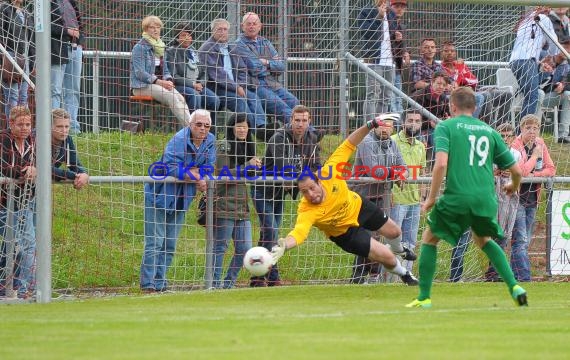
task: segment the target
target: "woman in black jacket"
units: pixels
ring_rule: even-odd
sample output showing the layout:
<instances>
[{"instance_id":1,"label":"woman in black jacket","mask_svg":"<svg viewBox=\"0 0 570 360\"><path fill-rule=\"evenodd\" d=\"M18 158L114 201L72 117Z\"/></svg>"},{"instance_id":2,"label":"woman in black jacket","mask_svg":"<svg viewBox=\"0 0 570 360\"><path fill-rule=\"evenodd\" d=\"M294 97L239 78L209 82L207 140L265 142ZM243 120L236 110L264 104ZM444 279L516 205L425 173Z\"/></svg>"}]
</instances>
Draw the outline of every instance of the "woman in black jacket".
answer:
<instances>
[{"instance_id":1,"label":"woman in black jacket","mask_svg":"<svg viewBox=\"0 0 570 360\"><path fill-rule=\"evenodd\" d=\"M215 111L217 111L220 105L220 101L214 92L206 87L206 76L204 65L200 63L198 55L196 51L192 46L193 36L189 26L180 22L174 28L174 32L177 37L166 50L165 56L165 60L176 89L180 93L184 96L190 111L198 109L208 109L210 112L212 122L215 126ZM215 127L211 127L211 132L214 132Z\"/></svg>"},{"instance_id":2,"label":"woman in black jacket","mask_svg":"<svg viewBox=\"0 0 570 360\"><path fill-rule=\"evenodd\" d=\"M214 261L213 284L215 288L230 288L234 286L243 262L244 254L252 247L252 227L251 223L247 187L244 182L231 182L232 178L245 178L244 167L249 166L261 167L261 161L255 155L255 144L248 123L247 114L237 113L230 116L226 129L226 142L223 147L218 149L218 154L220 177L228 181L217 181L216 196L214 210ZM224 256L229 242L233 238L234 243L234 254L228 267L226 275L223 281L221 281Z\"/></svg>"}]
</instances>

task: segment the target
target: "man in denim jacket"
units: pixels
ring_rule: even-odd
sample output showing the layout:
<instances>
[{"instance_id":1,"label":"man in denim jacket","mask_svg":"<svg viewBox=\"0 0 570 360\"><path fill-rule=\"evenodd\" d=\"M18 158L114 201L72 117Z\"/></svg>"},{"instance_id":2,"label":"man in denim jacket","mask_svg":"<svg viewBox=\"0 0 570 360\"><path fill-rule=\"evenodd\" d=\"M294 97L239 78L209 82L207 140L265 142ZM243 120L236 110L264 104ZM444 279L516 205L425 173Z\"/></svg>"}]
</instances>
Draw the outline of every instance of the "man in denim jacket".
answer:
<instances>
[{"instance_id":1,"label":"man in denim jacket","mask_svg":"<svg viewBox=\"0 0 570 360\"><path fill-rule=\"evenodd\" d=\"M165 56L165 60L167 68L172 77L176 89L183 95L190 110L193 111L197 109L208 109L211 113L211 119L214 126L215 124L215 111L217 111L220 105L220 101L213 91L205 87L206 79L205 67L200 63L198 55L195 49L192 45L193 39L193 35L189 25L185 23L179 23L173 28L177 38L171 42L171 46L166 49ZM213 133L213 126L211 130Z\"/></svg>"},{"instance_id":2,"label":"man in denim jacket","mask_svg":"<svg viewBox=\"0 0 570 360\"><path fill-rule=\"evenodd\" d=\"M274 47L269 40L259 35L262 25L258 15L252 12L248 12L243 16L242 23L242 33L236 41L236 51L244 60L248 71L247 85L250 90L256 92L258 97L262 100L264 110L268 113L275 115L277 119L283 123L288 123L292 115L292 109L299 104L299 100L280 83L278 77L284 73L286 69L285 61L281 58Z\"/></svg>"},{"instance_id":3,"label":"man in denim jacket","mask_svg":"<svg viewBox=\"0 0 570 360\"><path fill-rule=\"evenodd\" d=\"M178 235L185 222L185 214L196 194L196 190L206 191L206 182L201 177L201 171L214 168L216 157L215 136L209 132L211 126L210 113L206 110L198 110L191 114L189 126L184 128L176 133L167 144L161 160L149 167L149 175L162 177L171 176L183 181L175 183L155 182L146 184L144 190L145 203L144 218L145 243L141 269L140 282L141 290L146 293L165 291L167 286L166 275L169 266L173 259Z\"/></svg>"},{"instance_id":4,"label":"man in denim jacket","mask_svg":"<svg viewBox=\"0 0 570 360\"><path fill-rule=\"evenodd\" d=\"M247 89L247 70L243 59L236 53L233 45L228 44L230 23L224 19L214 19L211 24L212 35L198 50L200 62L206 66L207 87L215 92L219 98L222 106L236 113L247 113L249 126L254 129L256 137L262 139L269 138L271 134L265 134L266 120L265 113L261 105L261 101L254 92Z\"/></svg>"}]
</instances>

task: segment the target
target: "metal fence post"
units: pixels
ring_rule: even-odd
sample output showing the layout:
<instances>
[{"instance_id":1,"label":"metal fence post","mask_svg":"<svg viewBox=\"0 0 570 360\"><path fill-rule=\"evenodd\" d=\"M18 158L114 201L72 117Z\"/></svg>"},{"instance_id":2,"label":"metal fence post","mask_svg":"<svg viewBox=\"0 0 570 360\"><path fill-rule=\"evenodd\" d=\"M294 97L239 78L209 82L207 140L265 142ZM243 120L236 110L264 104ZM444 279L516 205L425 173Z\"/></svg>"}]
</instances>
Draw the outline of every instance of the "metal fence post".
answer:
<instances>
[{"instance_id":1,"label":"metal fence post","mask_svg":"<svg viewBox=\"0 0 570 360\"><path fill-rule=\"evenodd\" d=\"M98 134L100 130L99 123L99 92L100 80L99 76L100 62L99 52L95 50L95 56L94 56L92 68L93 72L93 104L92 129L93 133Z\"/></svg>"},{"instance_id":2,"label":"metal fence post","mask_svg":"<svg viewBox=\"0 0 570 360\"><path fill-rule=\"evenodd\" d=\"M212 180L207 180L206 203L206 253L205 276L205 288L209 289L213 287L214 246L214 202L216 183Z\"/></svg>"},{"instance_id":3,"label":"metal fence post","mask_svg":"<svg viewBox=\"0 0 570 360\"><path fill-rule=\"evenodd\" d=\"M16 249L16 243L14 227L15 221L15 203L14 199L15 181L11 180L8 184L7 200L5 225L5 235L4 240L6 247L6 263L4 271L5 277L5 294L7 298L13 298L15 295L13 287L14 275L14 257Z\"/></svg>"},{"instance_id":4,"label":"metal fence post","mask_svg":"<svg viewBox=\"0 0 570 360\"><path fill-rule=\"evenodd\" d=\"M338 55L339 67L339 89L340 133L342 137L347 137L349 129L348 118L349 107L348 100L348 82L347 63L345 56L348 50L347 35L349 31L348 21L349 15L349 0L342 0L340 5L339 32L338 34L339 38L339 51Z\"/></svg>"}]
</instances>

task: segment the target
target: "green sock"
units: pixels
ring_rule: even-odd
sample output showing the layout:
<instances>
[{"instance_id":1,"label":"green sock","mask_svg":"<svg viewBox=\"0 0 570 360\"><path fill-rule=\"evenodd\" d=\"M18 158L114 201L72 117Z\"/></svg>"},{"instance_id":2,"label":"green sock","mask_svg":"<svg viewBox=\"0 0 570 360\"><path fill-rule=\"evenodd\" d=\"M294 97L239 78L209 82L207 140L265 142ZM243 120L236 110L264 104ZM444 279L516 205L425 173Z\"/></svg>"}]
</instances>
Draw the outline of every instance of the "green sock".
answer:
<instances>
[{"instance_id":1,"label":"green sock","mask_svg":"<svg viewBox=\"0 0 570 360\"><path fill-rule=\"evenodd\" d=\"M437 247L433 245L427 244L422 244L420 249L419 266L419 286L420 292L418 298L419 301L427 299L431 297L431 289L436 268L437 252Z\"/></svg>"},{"instance_id":2,"label":"green sock","mask_svg":"<svg viewBox=\"0 0 570 360\"><path fill-rule=\"evenodd\" d=\"M487 256L495 269L500 276L508 287L510 293L513 287L517 284L513 273L507 260L506 256L504 252L498 244L494 241L490 239L482 248L483 251Z\"/></svg>"}]
</instances>

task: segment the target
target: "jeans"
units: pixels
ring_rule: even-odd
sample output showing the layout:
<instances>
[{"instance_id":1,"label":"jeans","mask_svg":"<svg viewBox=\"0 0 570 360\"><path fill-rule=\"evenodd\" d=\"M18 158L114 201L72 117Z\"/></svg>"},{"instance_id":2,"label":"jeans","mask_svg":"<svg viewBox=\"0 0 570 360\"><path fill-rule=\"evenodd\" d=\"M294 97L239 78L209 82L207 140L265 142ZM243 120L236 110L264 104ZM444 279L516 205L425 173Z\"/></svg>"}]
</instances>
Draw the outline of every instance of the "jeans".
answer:
<instances>
[{"instance_id":1,"label":"jeans","mask_svg":"<svg viewBox=\"0 0 570 360\"><path fill-rule=\"evenodd\" d=\"M511 267L518 282L531 281L530 261L528 255L528 249L532 236L537 208L527 207L519 205L513 230L513 235L511 251Z\"/></svg>"},{"instance_id":2,"label":"jeans","mask_svg":"<svg viewBox=\"0 0 570 360\"><path fill-rule=\"evenodd\" d=\"M510 67L518 82L520 89L524 96L521 113L519 114L520 118L528 114L535 114L538 106L539 75L539 70L538 63L533 59L527 59L525 60L515 60L510 63Z\"/></svg>"},{"instance_id":3,"label":"jeans","mask_svg":"<svg viewBox=\"0 0 570 360\"><path fill-rule=\"evenodd\" d=\"M364 113L364 117L365 121L374 119L379 114L388 112L393 94L388 88L371 76L367 74L366 79L366 98L363 109ZM394 76L395 72L394 67L373 64L369 64L369 69L372 70L389 82L394 83Z\"/></svg>"},{"instance_id":4,"label":"jeans","mask_svg":"<svg viewBox=\"0 0 570 360\"><path fill-rule=\"evenodd\" d=\"M457 245L452 249L451 261L450 270L450 282L456 282L460 281L463 273L464 255L468 247L471 236L471 231L467 230L460 238Z\"/></svg>"},{"instance_id":5,"label":"jeans","mask_svg":"<svg viewBox=\"0 0 570 360\"><path fill-rule=\"evenodd\" d=\"M213 286L216 288L232 288L235 284L241 268L243 265L243 259L246 252L252 247L252 228L250 220L241 220L232 219L216 218L214 222L214 257ZM233 237L234 249L234 255L228 268L225 278L223 282L221 280L224 256L228 246L228 242Z\"/></svg>"},{"instance_id":6,"label":"jeans","mask_svg":"<svg viewBox=\"0 0 570 360\"><path fill-rule=\"evenodd\" d=\"M393 93L393 95L391 101L390 111L402 114L404 110L403 111L402 97ZM402 78L401 71L396 70L395 72L394 81L394 85L397 89L402 90Z\"/></svg>"},{"instance_id":7,"label":"jeans","mask_svg":"<svg viewBox=\"0 0 570 360\"><path fill-rule=\"evenodd\" d=\"M80 128L78 118L78 114L80 102L80 93L82 62L82 47L78 46L74 49L68 44L70 57L68 64L57 64L51 66L51 100L53 109L60 108L64 108L69 112L71 119L70 133L80 133Z\"/></svg>"},{"instance_id":8,"label":"jeans","mask_svg":"<svg viewBox=\"0 0 570 360\"><path fill-rule=\"evenodd\" d=\"M262 127L266 125L266 116L262 106L261 100L256 96L254 92L248 90L246 94L247 98L239 97L236 92L230 91L219 88L214 90L220 101L221 107L228 109L233 112L238 113L243 113L247 114L249 126L252 128Z\"/></svg>"},{"instance_id":9,"label":"jeans","mask_svg":"<svg viewBox=\"0 0 570 360\"><path fill-rule=\"evenodd\" d=\"M559 111L559 120L558 129L560 138L569 136L570 118L570 91L565 91L560 94L554 92L550 92L545 94L542 102L542 106L549 108L558 108L559 105L561 105L561 109Z\"/></svg>"},{"instance_id":10,"label":"jeans","mask_svg":"<svg viewBox=\"0 0 570 360\"><path fill-rule=\"evenodd\" d=\"M479 92L475 92L475 97L476 105L475 110L473 113L473 117L478 118L479 118L479 114L480 115L485 103L485 95Z\"/></svg>"},{"instance_id":11,"label":"jeans","mask_svg":"<svg viewBox=\"0 0 570 360\"><path fill-rule=\"evenodd\" d=\"M420 218L420 211L421 209L419 204L406 205L394 204L391 209L390 218L401 228L402 234L402 244L409 249L414 250L416 246L417 237L419 228ZM405 268L411 272L413 265L413 261L404 261Z\"/></svg>"},{"instance_id":12,"label":"jeans","mask_svg":"<svg viewBox=\"0 0 570 360\"><path fill-rule=\"evenodd\" d=\"M177 91L184 96L190 112L199 109L205 109L211 111L217 111L220 105L220 100L213 91L207 88L203 88L202 92L199 92L192 87L176 86Z\"/></svg>"},{"instance_id":13,"label":"jeans","mask_svg":"<svg viewBox=\"0 0 570 360\"><path fill-rule=\"evenodd\" d=\"M506 123L511 123L511 110L513 98L513 95L508 91L496 89L489 89L482 92L485 96L485 106L483 107L484 111L480 114L479 118L493 127L496 128L501 124Z\"/></svg>"},{"instance_id":14,"label":"jeans","mask_svg":"<svg viewBox=\"0 0 570 360\"><path fill-rule=\"evenodd\" d=\"M499 244L504 251L508 241L512 240L512 235L517 215L519 204L519 195L515 194L511 196L507 195L502 189L507 184L511 182L510 177L495 176L495 185L498 202L497 220L503 231L504 237L500 239L493 239ZM499 276L491 263L485 273L485 277L487 281L499 281Z\"/></svg>"},{"instance_id":15,"label":"jeans","mask_svg":"<svg viewBox=\"0 0 570 360\"><path fill-rule=\"evenodd\" d=\"M254 205L260 222L260 238L257 246L262 246L271 251L272 247L277 244L279 229L282 222L283 206L283 200L279 199L265 199L263 188L259 190L253 190ZM269 281L279 281L279 274L277 265L274 265L266 276Z\"/></svg>"},{"instance_id":16,"label":"jeans","mask_svg":"<svg viewBox=\"0 0 570 360\"><path fill-rule=\"evenodd\" d=\"M259 85L256 90L257 91L257 95L262 102L262 105L266 113L272 114L280 121L284 124L291 122L292 113L292 109L299 104L299 100L285 88L273 89L264 85Z\"/></svg>"},{"instance_id":17,"label":"jeans","mask_svg":"<svg viewBox=\"0 0 570 360\"><path fill-rule=\"evenodd\" d=\"M29 293L33 292L35 287L35 263L36 241L35 228L33 219L34 215L34 205L33 202L26 209L15 211L13 223L8 226L13 227L13 232L15 243L16 254L13 272L14 277L13 288L18 290L18 297L22 297ZM4 288L7 280L13 275L6 273L7 256L14 256L14 254L7 254L7 247L6 240L7 230L6 226L7 216L7 210L4 208L0 210L0 232L4 238L0 252L0 288Z\"/></svg>"},{"instance_id":18,"label":"jeans","mask_svg":"<svg viewBox=\"0 0 570 360\"><path fill-rule=\"evenodd\" d=\"M202 92L199 92L192 87L176 86L176 88L185 98L187 104L190 111L193 111L199 109L206 109L210 111L215 111L219 108L220 104L220 100L213 91L207 88L203 88Z\"/></svg>"},{"instance_id":19,"label":"jeans","mask_svg":"<svg viewBox=\"0 0 570 360\"><path fill-rule=\"evenodd\" d=\"M145 241L140 273L140 285L141 289L153 289L157 291L161 291L165 290L167 286L166 275L168 269L173 259L178 235L184 223L185 217L185 211L181 210L167 210L163 208L156 208L147 200L145 200L144 219L144 237Z\"/></svg>"},{"instance_id":20,"label":"jeans","mask_svg":"<svg viewBox=\"0 0 570 360\"><path fill-rule=\"evenodd\" d=\"M13 82L10 84L3 82L1 83L3 94L3 99L5 103L4 110L4 114L8 120L11 108L15 106L28 106L28 92L29 86L27 82L22 79L21 83ZM29 64L26 60L24 68L25 73L29 75ZM8 52L13 56L14 56L14 53Z\"/></svg>"}]
</instances>

